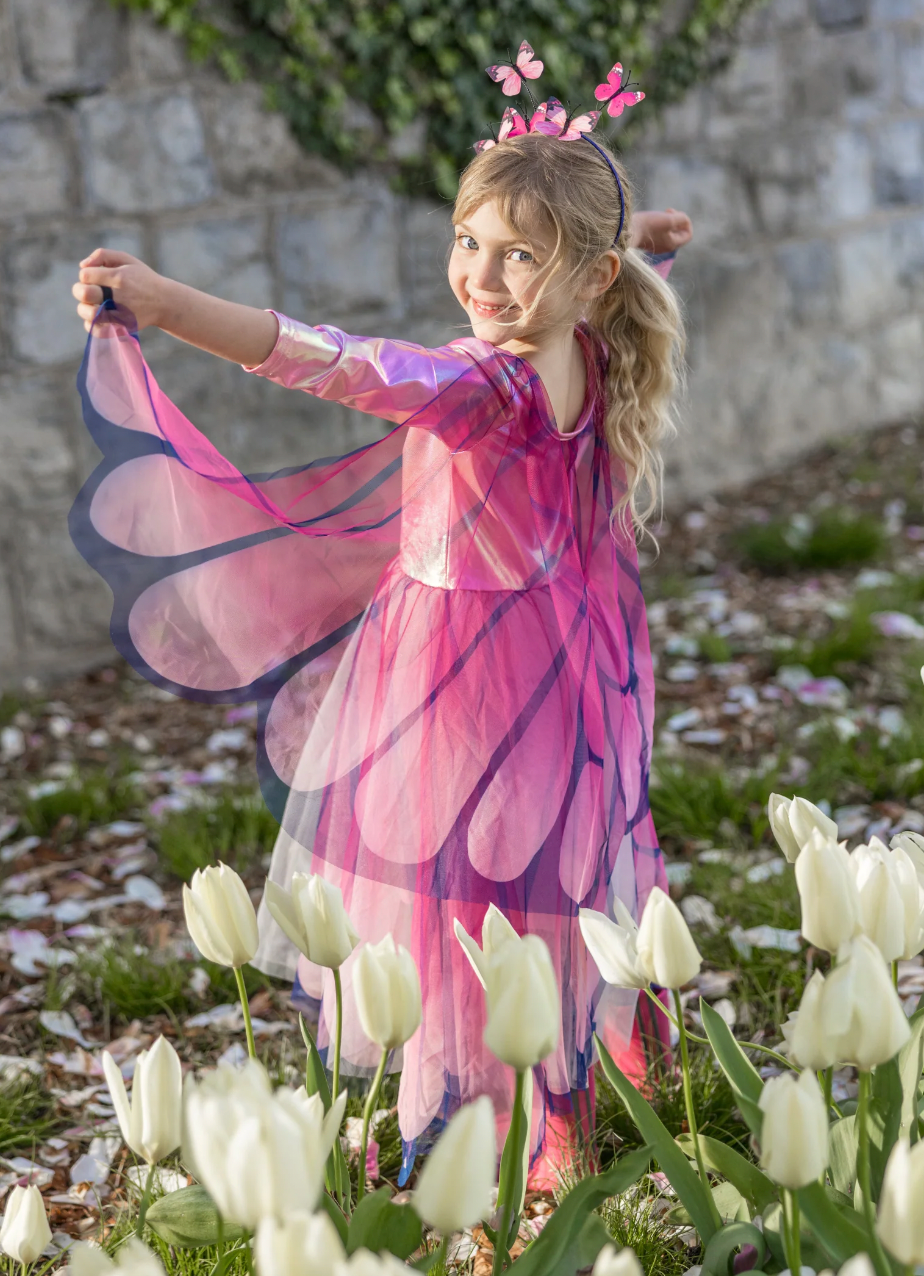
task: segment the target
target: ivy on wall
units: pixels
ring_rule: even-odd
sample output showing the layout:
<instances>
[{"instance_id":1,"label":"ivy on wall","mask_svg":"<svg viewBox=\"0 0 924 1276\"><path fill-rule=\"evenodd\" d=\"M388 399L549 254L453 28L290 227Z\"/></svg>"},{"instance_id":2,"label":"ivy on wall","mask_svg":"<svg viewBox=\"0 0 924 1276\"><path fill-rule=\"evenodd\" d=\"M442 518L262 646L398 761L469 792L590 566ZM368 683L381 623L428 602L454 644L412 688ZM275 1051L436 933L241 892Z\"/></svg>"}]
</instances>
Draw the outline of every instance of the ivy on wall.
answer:
<instances>
[{"instance_id":1,"label":"ivy on wall","mask_svg":"<svg viewBox=\"0 0 924 1276\"><path fill-rule=\"evenodd\" d=\"M193 59L216 62L231 80L253 79L264 85L269 106L285 114L302 146L348 168L358 163L384 165L402 188L423 192L430 187L451 198L476 138L489 136L507 101L483 71L488 64L505 61L526 37L545 64L540 97L557 96L570 108L594 106L593 90L617 59L641 81L647 95L644 112L679 99L692 85L714 72L729 56L740 17L761 0L113 0L124 7L147 12L184 39Z\"/></svg>"}]
</instances>

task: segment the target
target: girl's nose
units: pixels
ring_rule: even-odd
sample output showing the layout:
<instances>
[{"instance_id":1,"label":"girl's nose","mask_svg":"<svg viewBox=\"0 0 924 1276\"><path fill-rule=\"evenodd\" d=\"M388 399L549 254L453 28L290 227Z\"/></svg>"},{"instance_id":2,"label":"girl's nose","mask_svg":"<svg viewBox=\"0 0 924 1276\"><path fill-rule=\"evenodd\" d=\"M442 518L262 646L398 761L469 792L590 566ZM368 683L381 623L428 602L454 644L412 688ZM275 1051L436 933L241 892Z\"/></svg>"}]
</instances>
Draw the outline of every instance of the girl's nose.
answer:
<instances>
[{"instance_id":1,"label":"girl's nose","mask_svg":"<svg viewBox=\"0 0 924 1276\"><path fill-rule=\"evenodd\" d=\"M503 292L502 273L495 259L488 255L479 254L472 264L469 274L469 285L477 290L487 292Z\"/></svg>"}]
</instances>

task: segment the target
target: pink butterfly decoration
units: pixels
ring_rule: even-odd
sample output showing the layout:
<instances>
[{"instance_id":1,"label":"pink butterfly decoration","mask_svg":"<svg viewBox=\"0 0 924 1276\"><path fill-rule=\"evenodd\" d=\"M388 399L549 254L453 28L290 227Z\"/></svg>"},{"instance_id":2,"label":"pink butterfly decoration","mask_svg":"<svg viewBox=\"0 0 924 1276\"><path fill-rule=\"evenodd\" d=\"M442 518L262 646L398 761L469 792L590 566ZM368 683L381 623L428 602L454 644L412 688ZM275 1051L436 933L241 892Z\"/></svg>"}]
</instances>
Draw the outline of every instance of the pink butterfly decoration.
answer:
<instances>
[{"instance_id":1,"label":"pink butterfly decoration","mask_svg":"<svg viewBox=\"0 0 924 1276\"><path fill-rule=\"evenodd\" d=\"M527 125L523 116L513 107L507 107L504 113L498 133L497 142L503 141L510 137L515 137L527 133ZM478 154L498 144L492 139L485 139L476 143L474 148Z\"/></svg>"},{"instance_id":2,"label":"pink butterfly decoration","mask_svg":"<svg viewBox=\"0 0 924 1276\"><path fill-rule=\"evenodd\" d=\"M646 95L642 92L629 89L623 86L623 69L620 63L616 63L608 74L606 83L598 85L595 91L595 98L601 102L608 102L606 110L611 117L617 117L621 115L626 107L634 105L643 100Z\"/></svg>"},{"instance_id":3,"label":"pink butterfly decoration","mask_svg":"<svg viewBox=\"0 0 924 1276\"><path fill-rule=\"evenodd\" d=\"M545 135L557 137L561 140L575 140L585 133L592 131L599 118L600 112L595 111L586 113L569 120L567 111L559 100L551 98L546 102L539 105L531 118L529 126L529 132L539 132Z\"/></svg>"},{"instance_id":4,"label":"pink butterfly decoration","mask_svg":"<svg viewBox=\"0 0 924 1276\"><path fill-rule=\"evenodd\" d=\"M493 65L487 68L487 73L496 83L502 83L502 92L508 96L514 96L520 93L523 78L535 79L540 76L544 68L544 62L534 58L534 51L527 41L523 41L520 46L514 67L507 65Z\"/></svg>"},{"instance_id":5,"label":"pink butterfly decoration","mask_svg":"<svg viewBox=\"0 0 924 1276\"><path fill-rule=\"evenodd\" d=\"M575 140L582 135L592 131L599 119L601 113L597 111L592 111L577 116L570 121L567 128L561 135L561 140Z\"/></svg>"}]
</instances>

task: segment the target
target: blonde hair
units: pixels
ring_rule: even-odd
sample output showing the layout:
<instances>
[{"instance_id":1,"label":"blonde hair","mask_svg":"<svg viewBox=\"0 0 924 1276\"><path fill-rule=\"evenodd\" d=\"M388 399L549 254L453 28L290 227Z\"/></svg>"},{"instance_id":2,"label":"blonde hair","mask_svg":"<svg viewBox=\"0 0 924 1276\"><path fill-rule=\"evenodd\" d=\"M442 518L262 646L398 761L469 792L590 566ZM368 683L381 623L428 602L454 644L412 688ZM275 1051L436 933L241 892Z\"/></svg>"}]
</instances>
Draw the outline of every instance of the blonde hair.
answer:
<instances>
[{"instance_id":1,"label":"blonde hair","mask_svg":"<svg viewBox=\"0 0 924 1276\"><path fill-rule=\"evenodd\" d=\"M624 225L618 243L614 245L620 217L620 200L614 177L600 154L582 140L565 142L538 134L526 134L491 148L477 156L463 173L453 212L454 221L461 221L491 200L505 222L528 242L540 227L554 230L555 245L551 260L542 266L542 287L517 328L527 332L541 300L550 287L572 286L576 293L591 266L615 246L621 265L614 283L589 305L585 321L608 348L604 433L611 456L624 463L626 484L612 515L625 529L628 513L640 534L661 500L664 468L659 445L676 429L673 404L683 380L684 325L676 296L639 251L628 246L628 229L632 208L632 193L626 173L610 151L606 151L619 172L626 201Z\"/></svg>"}]
</instances>

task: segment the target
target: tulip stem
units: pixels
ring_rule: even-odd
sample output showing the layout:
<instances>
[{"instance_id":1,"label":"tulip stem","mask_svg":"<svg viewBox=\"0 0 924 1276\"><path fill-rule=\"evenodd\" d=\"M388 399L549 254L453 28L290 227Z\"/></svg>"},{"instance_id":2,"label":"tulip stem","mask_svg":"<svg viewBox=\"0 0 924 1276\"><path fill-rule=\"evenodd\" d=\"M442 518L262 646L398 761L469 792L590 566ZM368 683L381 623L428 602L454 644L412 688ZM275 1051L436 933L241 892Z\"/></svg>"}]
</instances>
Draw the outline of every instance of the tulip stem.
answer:
<instances>
[{"instance_id":1,"label":"tulip stem","mask_svg":"<svg viewBox=\"0 0 924 1276\"><path fill-rule=\"evenodd\" d=\"M833 1077L834 1069L832 1064L824 1072L822 1077L823 1083L823 1092L826 1112L830 1115L833 1099Z\"/></svg>"},{"instance_id":2,"label":"tulip stem","mask_svg":"<svg viewBox=\"0 0 924 1276\"><path fill-rule=\"evenodd\" d=\"M869 1114L871 1083L871 1072L861 1070L858 1074L858 1104L856 1117L858 1142L857 1153L857 1181L862 1199L863 1212L872 1241L872 1260L879 1276L890 1276L892 1266L883 1248L877 1229L876 1211L871 1190L870 1143L869 1130Z\"/></svg>"},{"instance_id":3,"label":"tulip stem","mask_svg":"<svg viewBox=\"0 0 924 1276\"><path fill-rule=\"evenodd\" d=\"M357 1207L363 1198L365 1189L366 1169L369 1126L382 1083L389 1053L388 1049L384 1047L381 1058L364 1106L357 1189Z\"/></svg>"},{"instance_id":4,"label":"tulip stem","mask_svg":"<svg viewBox=\"0 0 924 1276\"><path fill-rule=\"evenodd\" d=\"M801 1276L801 1227L800 1210L798 1200L794 1192L785 1188L783 1192L784 1224L783 1232L785 1256L792 1276Z\"/></svg>"},{"instance_id":5,"label":"tulip stem","mask_svg":"<svg viewBox=\"0 0 924 1276\"><path fill-rule=\"evenodd\" d=\"M754 1050L765 1054L772 1058L786 1068L793 1071L798 1071L790 1060L770 1047L758 1043L746 1041L738 1041L740 1048L744 1050ZM668 1020L679 1032L680 1028L678 1021L657 995L649 987L644 990L657 1008L663 1013ZM711 1047L711 1043L707 1037L701 1037L686 1030L686 1039L700 1045L706 1045Z\"/></svg>"},{"instance_id":6,"label":"tulip stem","mask_svg":"<svg viewBox=\"0 0 924 1276\"><path fill-rule=\"evenodd\" d=\"M338 967L332 970L335 990L335 1034L332 1073L332 1082L331 1097L332 1103L336 1101L339 1091L339 1082L341 1055L343 1009L341 976Z\"/></svg>"},{"instance_id":7,"label":"tulip stem","mask_svg":"<svg viewBox=\"0 0 924 1276\"><path fill-rule=\"evenodd\" d=\"M145 1225L146 1217L152 1199L156 1163L152 1163L149 1167L141 1202L135 1231L138 1239L142 1239Z\"/></svg>"},{"instance_id":8,"label":"tulip stem","mask_svg":"<svg viewBox=\"0 0 924 1276\"><path fill-rule=\"evenodd\" d=\"M499 1185L498 1200L498 1222L492 1269L492 1276L498 1276L509 1259L509 1240L515 1212L519 1203L512 1200L519 1158L517 1154L520 1145L522 1120L524 1116L523 1101L525 1071L517 1070L515 1074L515 1089L510 1126L508 1130L507 1139L511 1152L506 1164L504 1177Z\"/></svg>"},{"instance_id":9,"label":"tulip stem","mask_svg":"<svg viewBox=\"0 0 924 1276\"><path fill-rule=\"evenodd\" d=\"M440 1276L444 1276L446 1270L448 1243L448 1236L443 1236L435 1253L433 1261L429 1270L438 1273Z\"/></svg>"},{"instance_id":10,"label":"tulip stem","mask_svg":"<svg viewBox=\"0 0 924 1276\"><path fill-rule=\"evenodd\" d=\"M700 1177L708 1199L711 1214L717 1230L722 1230L722 1221L713 1197L704 1161L698 1130L693 1099L687 1035L683 1017L683 1011L679 989L673 990L681 1056L684 1099L688 1124Z\"/></svg>"},{"instance_id":11,"label":"tulip stem","mask_svg":"<svg viewBox=\"0 0 924 1276\"><path fill-rule=\"evenodd\" d=\"M255 1042L249 1004L243 975L240 967L234 967L234 973L243 1015L247 1041L249 1058L256 1060Z\"/></svg>"},{"instance_id":12,"label":"tulip stem","mask_svg":"<svg viewBox=\"0 0 924 1276\"><path fill-rule=\"evenodd\" d=\"M891 964L892 978L893 985L896 991L898 991L899 975L899 967L898 960L894 960Z\"/></svg>"}]
</instances>

